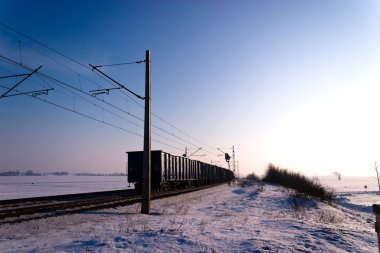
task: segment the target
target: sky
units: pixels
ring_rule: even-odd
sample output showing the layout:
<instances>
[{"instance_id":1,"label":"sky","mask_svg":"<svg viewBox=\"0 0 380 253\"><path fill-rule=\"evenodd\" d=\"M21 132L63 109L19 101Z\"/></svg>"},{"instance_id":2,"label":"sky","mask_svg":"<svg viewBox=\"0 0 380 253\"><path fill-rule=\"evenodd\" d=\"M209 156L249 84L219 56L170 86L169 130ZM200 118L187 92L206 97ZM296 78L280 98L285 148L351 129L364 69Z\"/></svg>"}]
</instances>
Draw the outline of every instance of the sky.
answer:
<instances>
[{"instance_id":1,"label":"sky","mask_svg":"<svg viewBox=\"0 0 380 253\"><path fill-rule=\"evenodd\" d=\"M114 87L96 73L82 66L133 62L145 59L145 51L150 50L151 58L153 142L152 148L166 151L175 155L183 155L187 146L189 154L201 148L192 158L224 166L223 152L231 153L234 146L240 174L254 173L262 175L269 163L313 176L331 175L335 170L344 176L375 176L374 161L380 161L380 119L379 115L380 75L380 3L374 0L268 1L83 1L38 1L0 0L0 54L0 76L29 73L42 64L41 70L19 85L12 93L54 88L47 96L32 97L24 95L0 98L0 171L32 169L36 171L52 172L57 170L103 172L125 171L126 151L142 150L143 102L124 91L114 90L108 95L91 96L89 90ZM144 63L100 68L106 73L137 93L144 96L145 68ZM0 95L23 78L0 78ZM44 74L70 85L71 88L48 79L39 74ZM28 36L22 36L9 28Z\"/></svg>"}]
</instances>

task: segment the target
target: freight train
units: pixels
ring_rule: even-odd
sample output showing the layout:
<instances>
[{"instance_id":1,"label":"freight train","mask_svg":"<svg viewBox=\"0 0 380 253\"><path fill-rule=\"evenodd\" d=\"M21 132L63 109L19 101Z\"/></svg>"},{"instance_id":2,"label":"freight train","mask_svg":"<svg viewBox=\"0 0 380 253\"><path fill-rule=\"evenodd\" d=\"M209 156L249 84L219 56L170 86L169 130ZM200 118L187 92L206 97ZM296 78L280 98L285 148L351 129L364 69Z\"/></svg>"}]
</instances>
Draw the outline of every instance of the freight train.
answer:
<instances>
[{"instance_id":1,"label":"freight train","mask_svg":"<svg viewBox=\"0 0 380 253\"><path fill-rule=\"evenodd\" d=\"M172 190L178 188L189 188L197 186L207 185L232 181L235 177L232 171L224 168L179 156L175 156L160 150L151 151L151 189L155 192ZM128 183L134 183L137 190L141 190L143 159L143 151L135 151L131 152L127 152L128 156Z\"/></svg>"}]
</instances>

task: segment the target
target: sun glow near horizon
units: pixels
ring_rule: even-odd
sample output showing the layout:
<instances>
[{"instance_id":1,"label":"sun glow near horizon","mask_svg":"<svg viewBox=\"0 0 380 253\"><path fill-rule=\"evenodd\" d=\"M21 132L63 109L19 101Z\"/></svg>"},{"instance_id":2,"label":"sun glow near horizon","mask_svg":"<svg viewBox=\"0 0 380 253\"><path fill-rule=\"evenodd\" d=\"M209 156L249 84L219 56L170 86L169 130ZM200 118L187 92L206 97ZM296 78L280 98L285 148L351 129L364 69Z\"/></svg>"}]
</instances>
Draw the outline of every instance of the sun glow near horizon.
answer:
<instances>
[{"instance_id":1,"label":"sun glow near horizon","mask_svg":"<svg viewBox=\"0 0 380 253\"><path fill-rule=\"evenodd\" d=\"M367 175L373 173L373 162L380 159L380 155L377 151L380 144L380 119L379 115L380 101L378 97L380 93L380 85L375 81L365 84L353 86L349 89L339 90L325 94L320 98L290 112L282 117L273 128L266 147L271 150L273 155L272 162L281 166L302 170L307 174L330 175L334 170L346 175Z\"/></svg>"}]
</instances>

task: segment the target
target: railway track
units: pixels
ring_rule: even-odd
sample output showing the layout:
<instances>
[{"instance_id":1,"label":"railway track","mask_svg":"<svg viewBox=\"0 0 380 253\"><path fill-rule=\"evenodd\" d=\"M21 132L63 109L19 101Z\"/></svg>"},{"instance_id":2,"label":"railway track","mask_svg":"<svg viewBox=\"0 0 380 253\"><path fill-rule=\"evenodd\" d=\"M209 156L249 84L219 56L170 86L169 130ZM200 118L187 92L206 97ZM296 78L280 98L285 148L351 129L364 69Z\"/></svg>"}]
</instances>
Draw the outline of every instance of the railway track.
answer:
<instances>
[{"instance_id":1,"label":"railway track","mask_svg":"<svg viewBox=\"0 0 380 253\"><path fill-rule=\"evenodd\" d=\"M5 200L0 200L0 224L5 223L13 223L28 220L53 216L71 213L76 213L91 210L114 207L119 206L133 204L141 201L142 197L136 190L117 190L115 191L96 192L77 194L60 195L52 196L40 197ZM164 198L167 197L204 189L216 186L216 185L197 187L187 189L179 189L171 191L156 193L152 193L152 199Z\"/></svg>"}]
</instances>

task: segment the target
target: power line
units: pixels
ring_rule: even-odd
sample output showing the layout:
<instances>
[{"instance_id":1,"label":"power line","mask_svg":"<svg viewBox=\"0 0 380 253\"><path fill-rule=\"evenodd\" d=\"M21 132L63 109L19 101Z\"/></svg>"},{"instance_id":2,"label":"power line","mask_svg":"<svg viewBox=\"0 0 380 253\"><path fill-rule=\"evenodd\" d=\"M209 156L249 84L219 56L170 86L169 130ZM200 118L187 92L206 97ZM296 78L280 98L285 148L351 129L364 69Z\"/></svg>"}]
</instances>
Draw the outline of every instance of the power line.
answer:
<instances>
[{"instance_id":1,"label":"power line","mask_svg":"<svg viewBox=\"0 0 380 253\"><path fill-rule=\"evenodd\" d=\"M39 72L37 76L45 78L55 83L62 88L68 91L77 96L83 100L111 114L137 126L143 128L142 126L135 122L129 120L104 108L93 102L83 97L64 87L65 86L76 91L81 93L92 97L90 94L67 83L59 80L48 75ZM182 141L194 147L199 148L198 146L193 143L170 132L160 127L153 124L152 126L157 129ZM108 105L142 122L143 120L135 115L116 106L104 100L98 99L100 98L94 97L99 101ZM20 65L20 64L4 56L0 55L0 59L10 64L27 70L31 70L32 69L24 65ZM154 134L175 143L181 144L175 141L161 135L154 131ZM181 150L183 149L175 148ZM206 150L206 152L211 153ZM74 98L75 101L75 97Z\"/></svg>"},{"instance_id":2,"label":"power line","mask_svg":"<svg viewBox=\"0 0 380 253\"><path fill-rule=\"evenodd\" d=\"M90 64L88 64L101 74L106 77L107 77L107 79L112 81L112 82L117 84L121 87L128 91L137 97L141 99L143 99L142 97L131 91L121 84L110 77L104 73L95 68L97 67ZM195 147L199 148L199 147L191 142L184 139L174 134L169 132L164 129L153 124L152 125L153 127L159 130L175 137ZM139 103L138 105L140 105Z\"/></svg>"},{"instance_id":3,"label":"power line","mask_svg":"<svg viewBox=\"0 0 380 253\"><path fill-rule=\"evenodd\" d=\"M93 105L115 116L128 122L137 126L138 127L143 129L143 126L142 126L137 123L127 119L126 118L119 115L110 111L87 99L81 96L76 94L72 91L58 84L56 85L58 85L62 88L72 93L88 103ZM167 139L167 140L180 145L184 145L168 138L155 132L152 132L157 136ZM39 75L39 78L46 83L46 81L42 78ZM63 94L67 96L70 96L66 94L61 92ZM75 97L73 97L71 96L71 97L75 99Z\"/></svg>"},{"instance_id":4,"label":"power line","mask_svg":"<svg viewBox=\"0 0 380 253\"><path fill-rule=\"evenodd\" d=\"M84 97L74 93L73 91L68 89L68 88L63 87L63 86L56 82L56 86L57 85L66 90L72 93L83 100L96 107L102 109L102 110L107 112L117 117L125 120L126 121L137 125L136 123L125 118L103 107L85 98ZM68 96L70 95L64 94ZM41 79L43 80L42 77ZM142 127L141 125L140 127Z\"/></svg>"},{"instance_id":5,"label":"power line","mask_svg":"<svg viewBox=\"0 0 380 253\"><path fill-rule=\"evenodd\" d=\"M1 22L0 21L0 25L15 33L20 35L42 46L54 52L59 55L76 63L88 69L90 69L89 67L70 57L50 47L43 43L36 40L21 32L8 26Z\"/></svg>"},{"instance_id":6,"label":"power line","mask_svg":"<svg viewBox=\"0 0 380 253\"><path fill-rule=\"evenodd\" d=\"M143 119L135 115L108 102L97 97L92 96L92 94L90 94L67 83L56 79L52 77L45 74L40 74L43 76L48 79L57 83L59 83L68 87L79 92L92 97L99 101L124 113L142 122L143 120Z\"/></svg>"},{"instance_id":7,"label":"power line","mask_svg":"<svg viewBox=\"0 0 380 253\"><path fill-rule=\"evenodd\" d=\"M90 94L67 83L59 80L50 76L46 74L40 73L37 74L40 75L40 76L48 79L56 83L61 84L65 86L77 91L81 93L91 97L108 105L118 110L123 112L136 119L140 121L143 121L143 119L112 104L104 100L102 100L96 97L94 97ZM20 65L20 64L0 54L0 60L3 60L8 63L21 68L28 70L32 70L32 69L24 65Z\"/></svg>"},{"instance_id":8,"label":"power line","mask_svg":"<svg viewBox=\"0 0 380 253\"><path fill-rule=\"evenodd\" d=\"M34 42L70 60L88 69L90 69L90 68L83 64L82 64L74 59L38 41L12 28L11 28L0 22L0 26L1 25L18 34L25 37ZM145 60L143 61L138 61L125 63L111 64L107 64L96 66L89 65L94 69L98 71L102 74L130 92L137 97L141 99L143 99L144 98L131 91L124 86L119 83L105 74L98 70L96 67L113 66L131 64L136 64L140 63L145 62ZM79 75L79 73L75 71L54 59L53 59L45 54L34 48L26 44L27 46L51 60L75 73ZM189 141L187 141L182 138L168 132L168 131L164 130L161 128L154 125L151 125L154 127L179 139L186 142L191 145L195 147L197 147L197 146ZM168 123L168 122L164 120L160 117L153 113L151 114L153 115L160 118L163 122ZM143 106L133 99L131 100L141 107L143 107ZM123 111L133 117L136 116L122 110ZM134 117L142 121L142 119L137 117ZM109 105L108 103L103 100L103 102ZM174 127L173 125L169 123L170 126ZM184 133L181 129L180 132ZM175 127L178 131L179 129Z\"/></svg>"},{"instance_id":9,"label":"power line","mask_svg":"<svg viewBox=\"0 0 380 253\"><path fill-rule=\"evenodd\" d=\"M32 41L38 44L67 59L74 62L87 69L92 69L87 66L83 64L71 57L65 54L64 54L53 48L48 46L45 44L23 33L0 22L0 25L11 31ZM183 134L199 143L212 149L214 149L214 148L200 141L188 134L176 127L172 124L165 120L161 117L154 113L152 113L152 115L158 118L163 122L174 128ZM107 64L96 66L97 67L115 66L119 65L136 64L144 62L145 61L134 61L136 62L131 62L112 64ZM64 65L56 61L45 55L47 57L52 60L61 65L78 74L80 74ZM211 152L206 149L205 150L206 152L212 155L217 156ZM137 105L142 106L133 99L128 96L131 100L135 102ZM188 141L185 141L196 147L198 147L196 145ZM106 102L103 99L102 101L110 106L114 106ZM174 136L182 140L185 140L173 134L170 135ZM125 112L128 114L132 116L129 112ZM39 51L33 48L31 48L37 51L38 52ZM127 93L121 92L125 95ZM157 128L161 130L163 129L161 128ZM163 131L167 133L169 132L167 131ZM43 55L44 55L43 53L39 52Z\"/></svg>"},{"instance_id":10,"label":"power line","mask_svg":"<svg viewBox=\"0 0 380 253\"><path fill-rule=\"evenodd\" d=\"M93 102L77 94L71 90L62 85L61 84L59 80L50 80L44 74L40 73L36 76L41 79L40 80L44 82L47 86L52 87L47 81L54 81L56 86L57 85L63 89L73 94L74 96L71 96L65 93L58 90L54 90L57 92L65 95L74 99L75 101L75 96L92 105L103 110L104 111L125 121L135 125L140 128L144 127L140 125L139 124L117 114L109 110L104 108ZM154 134L155 135L165 139L171 142L175 143L179 145L185 145L183 144L175 141L166 137L155 132L153 132ZM183 150L179 148L157 140L154 141L168 146L169 146L178 150ZM68 110L72 111L76 111L75 110L69 109L68 107ZM28 67L27 66L23 66L23 67L28 69ZM30 92L26 93L21 93L24 94L30 94ZM8 71L6 72L13 73L9 71ZM16 64L18 63L13 62Z\"/></svg>"},{"instance_id":11,"label":"power line","mask_svg":"<svg viewBox=\"0 0 380 253\"><path fill-rule=\"evenodd\" d=\"M142 137L144 136L142 135L124 128L120 127L108 122L96 118L80 112L74 110L45 99L42 99L38 97L25 93L23 93L23 94L49 104L65 110L76 114L95 121L112 127L137 136ZM182 151L182 149L178 147L165 143L155 139L151 139L155 142L172 148L175 149ZM0 87L4 88L8 88L6 86L0 85ZM17 91L21 96L21 92L16 89L14 90Z\"/></svg>"},{"instance_id":12,"label":"power line","mask_svg":"<svg viewBox=\"0 0 380 253\"><path fill-rule=\"evenodd\" d=\"M137 123L129 120L121 116L114 113L107 109L106 109L91 101L78 94L74 93L73 91L66 88L63 86L69 87L69 88L80 92L87 95L91 96L83 91L76 88L66 83L51 77L47 75L42 73L38 73L37 76L41 78L40 79L46 83L44 79L42 78L45 78L53 82L60 87L72 93L80 98L85 101L95 106L108 112L117 117L122 118L126 121L137 125ZM9 59L1 55L0 56L0 61L3 57L4 58L9 61L10 61L10 63L22 68L30 70L30 68L24 65L21 66ZM98 99L98 100L110 105L109 103ZM143 120L137 117L141 122ZM119 108L121 110L125 112L125 111ZM130 114L127 112L126 112L126 113Z\"/></svg>"}]
</instances>

